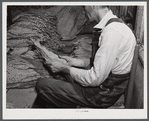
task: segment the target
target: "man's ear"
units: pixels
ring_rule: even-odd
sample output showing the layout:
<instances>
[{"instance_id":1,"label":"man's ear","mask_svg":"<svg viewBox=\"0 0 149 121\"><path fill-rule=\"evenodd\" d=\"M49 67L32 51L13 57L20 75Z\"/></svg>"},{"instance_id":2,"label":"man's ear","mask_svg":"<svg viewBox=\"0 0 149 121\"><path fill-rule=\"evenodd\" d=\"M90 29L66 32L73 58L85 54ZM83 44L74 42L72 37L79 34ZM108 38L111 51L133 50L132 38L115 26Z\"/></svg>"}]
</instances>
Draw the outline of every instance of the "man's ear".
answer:
<instances>
[{"instance_id":1,"label":"man's ear","mask_svg":"<svg viewBox=\"0 0 149 121\"><path fill-rule=\"evenodd\" d=\"M100 6L95 6L97 5L93 6L92 5L93 10L98 11L99 7Z\"/></svg>"},{"instance_id":2,"label":"man's ear","mask_svg":"<svg viewBox=\"0 0 149 121\"><path fill-rule=\"evenodd\" d=\"M96 6L91 6L93 10L94 8L95 10Z\"/></svg>"}]
</instances>

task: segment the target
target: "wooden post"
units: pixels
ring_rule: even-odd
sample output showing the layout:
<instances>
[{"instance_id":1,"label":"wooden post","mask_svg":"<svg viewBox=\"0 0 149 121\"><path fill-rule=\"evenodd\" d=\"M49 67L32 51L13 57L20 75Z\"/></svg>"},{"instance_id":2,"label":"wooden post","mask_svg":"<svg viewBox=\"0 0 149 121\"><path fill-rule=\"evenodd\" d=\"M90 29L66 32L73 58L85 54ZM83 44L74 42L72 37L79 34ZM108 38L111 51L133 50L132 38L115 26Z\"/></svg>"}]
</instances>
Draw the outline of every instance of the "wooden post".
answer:
<instances>
[{"instance_id":1,"label":"wooden post","mask_svg":"<svg viewBox=\"0 0 149 121\"><path fill-rule=\"evenodd\" d=\"M139 39L139 43L143 43L144 41L143 42L144 30L144 6L138 6L137 9L136 15L135 28L135 34L138 41Z\"/></svg>"},{"instance_id":2,"label":"wooden post","mask_svg":"<svg viewBox=\"0 0 149 121\"><path fill-rule=\"evenodd\" d=\"M137 39L137 43L141 43L143 45L140 47L139 54L139 58L142 64L143 67L144 63L144 45L143 47L144 41L144 6L138 6L137 9L136 15L135 30L135 34Z\"/></svg>"}]
</instances>

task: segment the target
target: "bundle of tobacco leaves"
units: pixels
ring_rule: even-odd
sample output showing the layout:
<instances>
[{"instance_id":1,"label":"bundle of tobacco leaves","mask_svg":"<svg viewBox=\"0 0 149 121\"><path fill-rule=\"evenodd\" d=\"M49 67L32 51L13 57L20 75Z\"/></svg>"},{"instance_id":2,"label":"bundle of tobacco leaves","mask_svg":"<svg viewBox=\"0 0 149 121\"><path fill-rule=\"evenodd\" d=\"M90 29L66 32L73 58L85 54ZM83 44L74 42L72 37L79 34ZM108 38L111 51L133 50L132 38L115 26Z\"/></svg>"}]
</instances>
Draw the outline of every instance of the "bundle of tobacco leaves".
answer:
<instances>
[{"instance_id":1,"label":"bundle of tobacco leaves","mask_svg":"<svg viewBox=\"0 0 149 121\"><path fill-rule=\"evenodd\" d=\"M46 14L45 10L41 10L36 9L38 10L33 10L26 12L24 12L18 15L13 18L13 24L10 26L9 27L7 33L7 47L12 48L16 48L14 47L20 48L32 45L32 42L29 40L32 38L38 38L43 46L50 50L53 49L53 50L57 50L63 47L63 43L62 45L60 41L61 37L60 35L57 31L57 18L49 12Z\"/></svg>"},{"instance_id":2,"label":"bundle of tobacco leaves","mask_svg":"<svg viewBox=\"0 0 149 121\"><path fill-rule=\"evenodd\" d=\"M53 15L49 12L43 9L32 9L30 10L16 15L13 19L13 24L7 28L7 88L28 88L34 86L38 78L52 77L48 71L44 66L41 59L39 58L35 58L33 57L37 55L40 56L33 44L32 39L35 39L40 42L40 44L48 50L52 51L61 49L63 46L60 41L61 37L59 33L57 31L57 19L55 15Z\"/></svg>"},{"instance_id":3,"label":"bundle of tobacco leaves","mask_svg":"<svg viewBox=\"0 0 149 121\"><path fill-rule=\"evenodd\" d=\"M49 51L46 47L41 45L39 41L35 39L32 39L33 42L36 47L37 51L38 50L42 57L46 62L50 64L51 62L56 60L60 61L64 63L68 63L64 60L59 58L58 55L57 55L51 51Z\"/></svg>"}]
</instances>

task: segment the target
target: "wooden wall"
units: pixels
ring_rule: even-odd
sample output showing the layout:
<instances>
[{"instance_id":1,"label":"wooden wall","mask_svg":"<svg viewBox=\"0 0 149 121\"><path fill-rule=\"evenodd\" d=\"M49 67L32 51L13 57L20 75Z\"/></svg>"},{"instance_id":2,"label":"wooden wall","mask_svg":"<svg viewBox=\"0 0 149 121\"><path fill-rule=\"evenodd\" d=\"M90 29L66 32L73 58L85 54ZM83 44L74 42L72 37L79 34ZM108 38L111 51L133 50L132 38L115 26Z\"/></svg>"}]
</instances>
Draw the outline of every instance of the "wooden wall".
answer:
<instances>
[{"instance_id":1,"label":"wooden wall","mask_svg":"<svg viewBox=\"0 0 149 121\"><path fill-rule=\"evenodd\" d=\"M134 85L133 96L131 104L131 108L135 108L142 109L144 104L144 51L141 50L144 50L144 39L143 41L144 37L144 7L142 6L138 6L137 9L136 17L135 26L135 33L137 40L137 42L141 43L141 45L139 53L139 57L137 65L137 69L136 72Z\"/></svg>"}]
</instances>

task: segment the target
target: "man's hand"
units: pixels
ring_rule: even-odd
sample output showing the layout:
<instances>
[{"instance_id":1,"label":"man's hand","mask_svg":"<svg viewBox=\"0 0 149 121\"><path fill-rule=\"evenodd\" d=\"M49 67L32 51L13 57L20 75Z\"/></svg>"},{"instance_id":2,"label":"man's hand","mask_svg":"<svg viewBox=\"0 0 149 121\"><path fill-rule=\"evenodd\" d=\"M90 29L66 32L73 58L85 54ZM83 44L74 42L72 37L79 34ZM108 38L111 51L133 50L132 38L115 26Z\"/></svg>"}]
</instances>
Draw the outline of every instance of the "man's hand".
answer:
<instances>
[{"instance_id":1,"label":"man's hand","mask_svg":"<svg viewBox=\"0 0 149 121\"><path fill-rule=\"evenodd\" d=\"M50 69L53 73L63 72L69 74L70 72L70 68L69 64L65 61L61 61L56 59L57 60L53 60L53 61L49 63L45 63Z\"/></svg>"},{"instance_id":2,"label":"man's hand","mask_svg":"<svg viewBox=\"0 0 149 121\"><path fill-rule=\"evenodd\" d=\"M67 64L68 62L70 66L74 66L75 64L76 59L68 56L59 56L59 58L64 59L66 62L67 60Z\"/></svg>"},{"instance_id":3,"label":"man's hand","mask_svg":"<svg viewBox=\"0 0 149 121\"><path fill-rule=\"evenodd\" d=\"M90 64L90 60L87 58L74 58L67 56L60 56L58 57L67 61L67 62L70 66L79 67L85 68Z\"/></svg>"}]
</instances>

